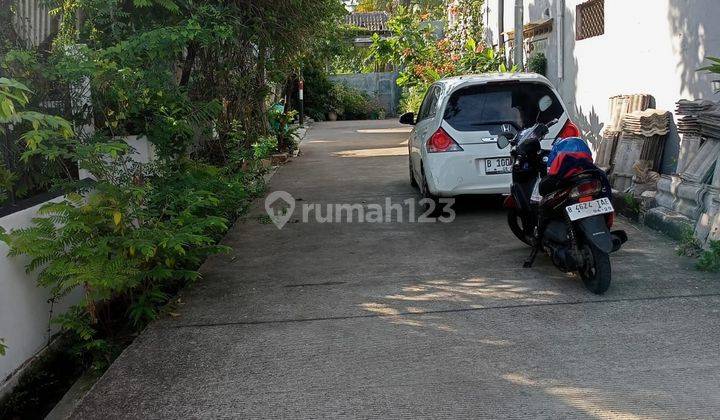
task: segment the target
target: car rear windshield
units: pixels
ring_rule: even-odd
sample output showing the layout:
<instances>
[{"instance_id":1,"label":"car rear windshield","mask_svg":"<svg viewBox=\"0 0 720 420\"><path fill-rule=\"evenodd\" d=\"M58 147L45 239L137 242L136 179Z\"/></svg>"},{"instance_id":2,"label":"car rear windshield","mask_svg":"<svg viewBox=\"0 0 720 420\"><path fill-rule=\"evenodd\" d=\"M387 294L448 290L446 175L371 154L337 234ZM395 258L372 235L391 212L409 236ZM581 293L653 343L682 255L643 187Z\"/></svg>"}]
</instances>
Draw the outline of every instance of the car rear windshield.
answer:
<instances>
[{"instance_id":1,"label":"car rear windshield","mask_svg":"<svg viewBox=\"0 0 720 420\"><path fill-rule=\"evenodd\" d=\"M560 102L548 86L541 83L512 82L510 83L492 83L467 87L454 92L449 99L444 114L444 119L455 129L459 131L481 131L500 132L503 124L511 124L518 130L533 125L538 117L538 102L545 95L551 96L553 102L552 106L540 114L540 120L545 122L561 117L564 111Z\"/></svg>"}]
</instances>

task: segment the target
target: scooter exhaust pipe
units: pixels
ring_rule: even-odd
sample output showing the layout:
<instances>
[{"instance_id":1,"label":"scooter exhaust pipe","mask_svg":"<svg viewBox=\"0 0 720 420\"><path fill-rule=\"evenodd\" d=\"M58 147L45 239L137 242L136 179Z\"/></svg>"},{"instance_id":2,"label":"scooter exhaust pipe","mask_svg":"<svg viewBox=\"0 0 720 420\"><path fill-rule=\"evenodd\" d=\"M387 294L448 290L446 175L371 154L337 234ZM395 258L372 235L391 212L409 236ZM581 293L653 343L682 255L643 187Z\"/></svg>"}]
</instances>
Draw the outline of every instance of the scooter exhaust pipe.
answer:
<instances>
[{"instance_id":1,"label":"scooter exhaust pipe","mask_svg":"<svg viewBox=\"0 0 720 420\"><path fill-rule=\"evenodd\" d=\"M612 245L612 251L610 252L615 252L619 250L622 246L622 245L628 241L628 237L626 232L622 230L611 231Z\"/></svg>"}]
</instances>

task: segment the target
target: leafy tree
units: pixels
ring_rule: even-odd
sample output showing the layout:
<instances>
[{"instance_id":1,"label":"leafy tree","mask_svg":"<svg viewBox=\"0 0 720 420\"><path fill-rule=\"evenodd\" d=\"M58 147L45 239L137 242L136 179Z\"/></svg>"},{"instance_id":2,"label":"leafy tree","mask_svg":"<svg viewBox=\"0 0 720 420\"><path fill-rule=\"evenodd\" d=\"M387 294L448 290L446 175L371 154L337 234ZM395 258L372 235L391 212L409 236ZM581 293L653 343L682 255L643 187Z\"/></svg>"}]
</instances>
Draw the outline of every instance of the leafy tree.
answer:
<instances>
[{"instance_id":1,"label":"leafy tree","mask_svg":"<svg viewBox=\"0 0 720 420\"><path fill-rule=\"evenodd\" d=\"M118 337L136 330L159 315L159 309L178 286L198 278L197 268L206 256L228 250L216 244L229 225L261 186L253 160L264 158L277 149L279 139L289 148L292 134L286 127L292 113L275 112L272 117L278 126L270 126L266 104L272 95L310 59L314 48L323 43L346 12L336 0L242 0L201 2L192 0L49 0L53 13L62 21L60 33L48 54L25 50L10 50L4 55L3 68L19 80L0 79L0 127L22 128L21 145L23 161L70 160L95 179L92 189L77 183L62 201L46 204L32 226L10 232L0 232L0 239L9 245L11 254L29 257L28 271L38 272L38 284L49 288L56 298L80 287L86 292L83 302L55 320L80 341L84 350L93 353L96 365L105 366L112 358ZM68 120L38 112L30 101L33 88L53 83L72 87L70 95L92 98L92 108L70 109ZM159 158L148 164L134 163L120 137L133 134L146 135L156 147ZM71 130L93 123L95 130Z\"/></svg>"},{"instance_id":2,"label":"leafy tree","mask_svg":"<svg viewBox=\"0 0 720 420\"><path fill-rule=\"evenodd\" d=\"M403 12L394 16L388 23L393 34L388 38L383 38L377 35L373 36L371 46L368 52L367 65L372 66L384 66L391 62L400 68L397 84L404 89L402 108L408 111L417 111L423 96L429 85L444 77L476 73L516 71L505 67L503 54L471 38L466 39L461 49L455 48L456 41L450 38L436 39L432 29L422 17L414 13Z\"/></svg>"},{"instance_id":3,"label":"leafy tree","mask_svg":"<svg viewBox=\"0 0 720 420\"><path fill-rule=\"evenodd\" d=\"M402 8L416 12L420 14L426 14L435 18L442 18L445 12L446 0L361 0L356 8L356 12L362 12L383 11L391 13L397 13Z\"/></svg>"}]
</instances>

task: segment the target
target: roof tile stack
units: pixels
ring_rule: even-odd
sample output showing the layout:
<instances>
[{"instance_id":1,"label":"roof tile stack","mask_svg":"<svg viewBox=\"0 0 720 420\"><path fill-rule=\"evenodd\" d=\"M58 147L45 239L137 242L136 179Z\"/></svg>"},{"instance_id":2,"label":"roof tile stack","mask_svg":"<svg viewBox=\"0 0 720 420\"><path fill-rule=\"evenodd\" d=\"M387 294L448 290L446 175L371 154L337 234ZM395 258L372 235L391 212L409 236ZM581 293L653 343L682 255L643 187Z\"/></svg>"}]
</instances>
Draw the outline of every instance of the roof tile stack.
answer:
<instances>
[{"instance_id":1,"label":"roof tile stack","mask_svg":"<svg viewBox=\"0 0 720 420\"><path fill-rule=\"evenodd\" d=\"M649 109L644 111L637 111L626 114L623 120L623 131L629 133L644 137L660 136L667 135L670 127L671 115L669 112L655 109Z\"/></svg>"},{"instance_id":2,"label":"roof tile stack","mask_svg":"<svg viewBox=\"0 0 720 420\"><path fill-rule=\"evenodd\" d=\"M610 98L610 116L611 120L605 125L596 155L596 164L605 170L609 170L614 164L618 141L623 128L623 120L625 115L631 112L645 110L655 105L655 100L652 95L646 94L634 94L632 95L618 95Z\"/></svg>"},{"instance_id":3,"label":"roof tile stack","mask_svg":"<svg viewBox=\"0 0 720 420\"><path fill-rule=\"evenodd\" d=\"M720 139L720 111L716 110L710 111L704 111L699 114L698 120L700 127L702 136L709 138Z\"/></svg>"},{"instance_id":4,"label":"roof tile stack","mask_svg":"<svg viewBox=\"0 0 720 420\"><path fill-rule=\"evenodd\" d=\"M702 135L701 125L698 116L702 113L708 111L712 111L717 109L717 103L707 100L686 100L684 99L677 102L676 114L684 116L677 121L678 131L681 134L693 136L698 136Z\"/></svg>"},{"instance_id":5,"label":"roof tile stack","mask_svg":"<svg viewBox=\"0 0 720 420\"><path fill-rule=\"evenodd\" d=\"M697 115L701 112L705 111L714 110L717 108L717 103L707 100L688 100L682 99L677 102L676 114L681 115Z\"/></svg>"},{"instance_id":6,"label":"roof tile stack","mask_svg":"<svg viewBox=\"0 0 720 420\"><path fill-rule=\"evenodd\" d=\"M677 123L678 129L679 134L685 134L689 135L698 136L701 134L701 128L697 116L687 115L679 119Z\"/></svg>"},{"instance_id":7,"label":"roof tile stack","mask_svg":"<svg viewBox=\"0 0 720 420\"><path fill-rule=\"evenodd\" d=\"M672 116L670 112L656 109L647 109L645 110L637 110L624 114L621 124L622 131L617 144L613 160L612 181L613 187L619 190L628 190L633 187L635 171L632 169L640 162L651 171L659 172L661 165L665 142L671 126Z\"/></svg>"}]
</instances>

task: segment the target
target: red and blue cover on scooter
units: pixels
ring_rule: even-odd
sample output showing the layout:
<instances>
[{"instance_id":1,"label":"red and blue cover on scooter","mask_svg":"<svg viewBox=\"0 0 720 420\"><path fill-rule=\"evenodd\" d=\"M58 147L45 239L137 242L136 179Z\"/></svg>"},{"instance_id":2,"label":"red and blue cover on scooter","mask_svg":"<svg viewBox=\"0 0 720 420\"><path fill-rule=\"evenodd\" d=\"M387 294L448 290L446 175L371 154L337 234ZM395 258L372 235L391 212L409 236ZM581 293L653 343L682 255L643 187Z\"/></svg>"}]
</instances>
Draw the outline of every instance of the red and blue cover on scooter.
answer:
<instances>
[{"instance_id":1,"label":"red and blue cover on scooter","mask_svg":"<svg viewBox=\"0 0 720 420\"><path fill-rule=\"evenodd\" d=\"M586 142L582 139L578 137L571 137L559 140L554 145L548 157L548 177L540 184L540 193L544 195L556 188L562 181L584 172L593 172L597 174L606 190L609 198L611 189L609 182L605 173L596 166L593 161L592 153Z\"/></svg>"}]
</instances>

